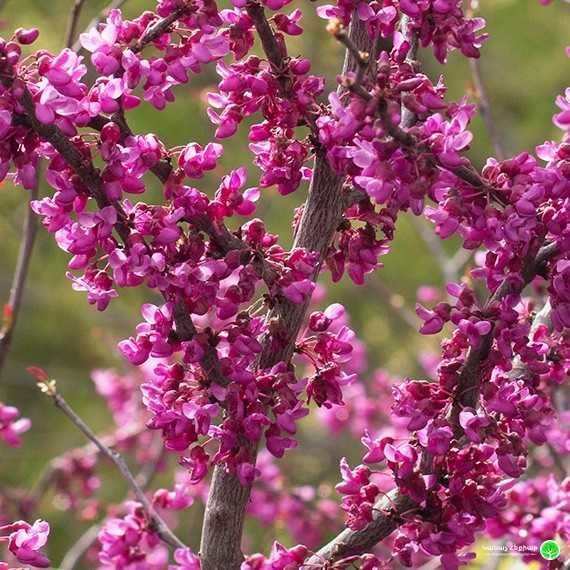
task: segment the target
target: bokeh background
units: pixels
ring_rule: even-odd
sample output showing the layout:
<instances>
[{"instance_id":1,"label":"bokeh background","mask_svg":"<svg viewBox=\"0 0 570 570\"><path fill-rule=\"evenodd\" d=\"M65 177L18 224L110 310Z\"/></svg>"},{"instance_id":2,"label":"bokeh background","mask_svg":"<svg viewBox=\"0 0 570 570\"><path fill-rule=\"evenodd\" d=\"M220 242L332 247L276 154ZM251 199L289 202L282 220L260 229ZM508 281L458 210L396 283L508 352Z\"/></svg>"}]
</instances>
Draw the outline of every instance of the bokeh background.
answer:
<instances>
[{"instance_id":1,"label":"bokeh background","mask_svg":"<svg viewBox=\"0 0 570 570\"><path fill-rule=\"evenodd\" d=\"M20 450L0 448L0 487L34 485L49 459L85 442L82 437L40 394L24 370L32 364L42 366L55 378L67 399L96 430L103 430L111 421L106 405L96 396L89 372L96 368L128 369L114 348L117 341L130 335L139 320L140 303L154 300L151 293L141 290L123 292L104 314L88 306L84 294L74 292L65 276L67 257L43 229L39 230L23 307L9 358L0 378L0 400L18 406L33 423ZM560 136L551 121L555 97L570 83L570 62L563 50L570 42L570 4L557 0L546 9L536 0L483 0L479 9L487 21L490 38L483 49L482 72L493 107L496 123L508 154L531 150L543 141ZM399 377L424 374L417 365L417 355L437 348L438 339L421 337L402 320L399 307L413 309L419 285L442 286L443 277L415 227L403 218L390 254L382 259L386 266L369 278L365 287L357 288L348 282L328 288L328 301L342 302L350 309L352 326L366 343L370 372L380 367ZM212 139L213 129L206 116L205 93L217 83L215 70L210 68L177 92L177 103L158 114L146 103L130 114L130 124L135 132L154 132L170 147L193 141L204 143ZM308 422L301 437L307 446L291 453L284 464L288 477L297 484L337 482L339 458L342 454L356 460L361 450L347 439L331 442L329 434ZM8 36L13 28L38 26L42 32L37 45L52 51L61 49L72 0L8 0L0 3L1 35ZM0 188L0 304L7 298L18 249L27 195L6 182ZM313 60L313 71L324 74L332 86L342 58L342 51L324 30L324 23L314 15L314 4L301 0L305 14L302 23L307 33L290 41L290 54L303 54ZM53 503L49 493L41 506L40 515L50 521L52 528L49 553L56 564L67 547L90 523L76 521ZM304 198L305 188L284 199L270 189L263 192L258 212L270 229L289 240L291 212ZM451 56L449 65L441 68L425 50L420 57L432 79L443 73L452 99L473 90L469 67L462 56ZM244 127L226 143L220 169L199 183L202 190L213 193L220 174L250 161ZM475 138L470 157L480 166L493 151L479 118L473 125ZM105 467L103 497L120 502L126 485ZM198 544L201 507L196 506L186 513L183 531L191 544ZM267 551L274 531L251 524L251 547ZM81 19L80 30L106 5L102 0L87 0ZM150 0L129 0L123 10L128 17L154 5ZM498 568L516 568L519 563L516 557L506 557ZM254 185L259 172L249 165L249 185ZM472 568L492 567L484 555ZM444 243L449 252L455 251L457 243ZM151 188L147 199L156 198L157 188ZM50 190L41 184L42 196ZM280 528L277 535L287 542Z\"/></svg>"}]
</instances>

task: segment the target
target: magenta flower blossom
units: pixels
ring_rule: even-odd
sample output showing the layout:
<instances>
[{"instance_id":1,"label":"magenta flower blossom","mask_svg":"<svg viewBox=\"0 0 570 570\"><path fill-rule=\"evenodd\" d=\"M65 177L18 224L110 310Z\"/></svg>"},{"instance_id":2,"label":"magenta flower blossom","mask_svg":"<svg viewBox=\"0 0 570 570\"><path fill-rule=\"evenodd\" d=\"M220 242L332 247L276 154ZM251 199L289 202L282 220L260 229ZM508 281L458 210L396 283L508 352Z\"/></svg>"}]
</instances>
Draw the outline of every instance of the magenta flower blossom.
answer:
<instances>
[{"instance_id":1,"label":"magenta flower blossom","mask_svg":"<svg viewBox=\"0 0 570 570\"><path fill-rule=\"evenodd\" d=\"M31 426L31 422L29 419L20 417L20 412L16 407L5 405L0 402L0 438L11 447L20 447L22 442L20 436L23 433L29 430Z\"/></svg>"},{"instance_id":2,"label":"magenta flower blossom","mask_svg":"<svg viewBox=\"0 0 570 570\"><path fill-rule=\"evenodd\" d=\"M39 550L46 545L50 529L49 524L45 521L38 519L32 525L23 521L18 521L0 528L0 535L7 536L8 544L8 548L19 562L40 568L46 568L50 566L50 560Z\"/></svg>"},{"instance_id":3,"label":"magenta flower blossom","mask_svg":"<svg viewBox=\"0 0 570 570\"><path fill-rule=\"evenodd\" d=\"M181 549L181 548L176 550L174 554L174 558L177 564L173 565L169 565L169 570L201 570L201 565L199 557L194 554L189 548Z\"/></svg>"},{"instance_id":4,"label":"magenta flower blossom","mask_svg":"<svg viewBox=\"0 0 570 570\"><path fill-rule=\"evenodd\" d=\"M198 143L193 143L186 146L179 156L179 164L189 178L201 178L205 171L213 170L216 167L217 161L223 153L223 149L222 145L215 143L208 143L203 150Z\"/></svg>"},{"instance_id":5,"label":"magenta flower blossom","mask_svg":"<svg viewBox=\"0 0 570 570\"><path fill-rule=\"evenodd\" d=\"M459 421L469 439L475 443L480 443L482 440L480 433L481 428L487 427L490 423L488 417L476 414L474 410L464 409L460 414Z\"/></svg>"}]
</instances>

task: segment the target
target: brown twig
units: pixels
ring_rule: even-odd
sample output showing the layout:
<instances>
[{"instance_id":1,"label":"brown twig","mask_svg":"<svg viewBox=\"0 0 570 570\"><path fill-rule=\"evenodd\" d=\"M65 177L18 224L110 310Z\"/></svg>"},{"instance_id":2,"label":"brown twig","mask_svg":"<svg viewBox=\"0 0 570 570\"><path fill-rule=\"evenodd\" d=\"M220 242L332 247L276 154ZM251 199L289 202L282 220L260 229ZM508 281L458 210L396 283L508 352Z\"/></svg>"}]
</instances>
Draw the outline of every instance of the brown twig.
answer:
<instances>
[{"instance_id":1,"label":"brown twig","mask_svg":"<svg viewBox=\"0 0 570 570\"><path fill-rule=\"evenodd\" d=\"M442 244L442 240L435 235L426 225L425 220L412 216L410 219L412 224L430 252L432 257L439 267L443 277L446 283L454 282L458 280L458 268L455 264L454 258L450 258L446 252Z\"/></svg>"},{"instance_id":2,"label":"brown twig","mask_svg":"<svg viewBox=\"0 0 570 570\"><path fill-rule=\"evenodd\" d=\"M273 72L276 76L279 82L281 93L285 98L292 97L292 80L291 75L288 70L288 57L286 45L281 35L276 35L273 30L266 16L263 5L255 0L249 0L246 5L246 10L253 22L264 52ZM304 114L304 120L314 133L317 134L314 114L310 110Z\"/></svg>"},{"instance_id":3,"label":"brown twig","mask_svg":"<svg viewBox=\"0 0 570 570\"><path fill-rule=\"evenodd\" d=\"M60 570L73 570L77 564L87 551L96 542L102 524L96 524L89 527L73 545L69 551L65 555L60 565Z\"/></svg>"},{"instance_id":4,"label":"brown twig","mask_svg":"<svg viewBox=\"0 0 570 570\"><path fill-rule=\"evenodd\" d=\"M153 42L169 31L172 25L181 17L191 9L191 3L187 0L181 0L179 7L174 10L167 16L157 21L150 26L143 35L131 49L135 53L140 52L147 45Z\"/></svg>"},{"instance_id":5,"label":"brown twig","mask_svg":"<svg viewBox=\"0 0 570 570\"><path fill-rule=\"evenodd\" d=\"M501 161L505 159L505 154L502 141L498 131L485 85L482 76L480 59L474 58L469 58L469 63L474 87L475 87L479 110L487 131L497 159Z\"/></svg>"},{"instance_id":6,"label":"brown twig","mask_svg":"<svg viewBox=\"0 0 570 570\"><path fill-rule=\"evenodd\" d=\"M112 461L133 492L138 502L140 502L149 520L149 525L164 542L173 548L185 548L186 546L172 531L156 511L146 496L142 488L136 480L122 456L116 451L105 445L75 411L71 407L57 390L54 379L38 382L40 389L50 397L57 408L61 410L76 427L95 445L102 455Z\"/></svg>"},{"instance_id":7,"label":"brown twig","mask_svg":"<svg viewBox=\"0 0 570 570\"><path fill-rule=\"evenodd\" d=\"M60 570L73 570L79 561L97 539L102 523L91 525L72 546L65 555L60 565ZM136 480L141 489L144 490L150 485L157 472L160 463L164 455L164 449L160 441L160 450L156 458L146 464L136 476Z\"/></svg>"},{"instance_id":8,"label":"brown twig","mask_svg":"<svg viewBox=\"0 0 570 570\"><path fill-rule=\"evenodd\" d=\"M394 293L380 278L368 280L367 284L383 301L403 323L416 332L417 332L419 324L419 318L404 304L402 297Z\"/></svg>"},{"instance_id":9,"label":"brown twig","mask_svg":"<svg viewBox=\"0 0 570 570\"><path fill-rule=\"evenodd\" d=\"M31 209L30 203L38 198L39 190L39 171L36 169L36 179L33 187L30 191L24 223L22 236L15 273L13 279L6 310L10 312L9 313L3 327L0 331L0 375L9 352L14 330L16 326L21 309L25 286L27 280L31 258L35 242L37 231L37 218Z\"/></svg>"},{"instance_id":10,"label":"brown twig","mask_svg":"<svg viewBox=\"0 0 570 570\"><path fill-rule=\"evenodd\" d=\"M85 3L85 0L74 0L74 3L70 15L67 29L65 37L65 47L72 48L75 40L75 36L78 24L82 9Z\"/></svg>"},{"instance_id":11,"label":"brown twig","mask_svg":"<svg viewBox=\"0 0 570 570\"><path fill-rule=\"evenodd\" d=\"M287 93L290 85L283 73L287 56L284 44L278 42L274 33L265 15L264 9L262 5L254 0L250 0L246 5L246 10L254 24L265 54L275 73L279 74L282 87Z\"/></svg>"},{"instance_id":12,"label":"brown twig","mask_svg":"<svg viewBox=\"0 0 570 570\"><path fill-rule=\"evenodd\" d=\"M57 473L59 461L70 454L87 455L100 452L100 450L91 442L81 447L71 449L54 458L44 467L32 489L25 499L32 504L32 508L40 502L51 486ZM130 438L139 434L146 428L144 424L134 424L125 429L121 429L118 434L108 435L97 435L97 438L101 441L108 447L113 447Z\"/></svg>"}]
</instances>

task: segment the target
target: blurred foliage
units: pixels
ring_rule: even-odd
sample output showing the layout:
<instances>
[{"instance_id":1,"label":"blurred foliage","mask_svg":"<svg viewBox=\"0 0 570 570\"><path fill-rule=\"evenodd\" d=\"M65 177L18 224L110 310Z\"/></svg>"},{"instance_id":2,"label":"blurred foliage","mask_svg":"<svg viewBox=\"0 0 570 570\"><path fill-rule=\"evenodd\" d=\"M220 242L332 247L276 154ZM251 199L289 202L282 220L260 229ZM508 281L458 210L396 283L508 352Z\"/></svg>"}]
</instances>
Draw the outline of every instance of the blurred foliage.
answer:
<instances>
[{"instance_id":1,"label":"blurred foliage","mask_svg":"<svg viewBox=\"0 0 570 570\"><path fill-rule=\"evenodd\" d=\"M22 450L1 449L0 485L28 487L36 481L48 460L70 448L84 443L81 435L39 394L24 369L31 364L40 365L57 378L62 392L90 425L103 430L111 421L104 404L96 397L89 376L91 369L105 367L125 368L114 347L117 340L130 335L139 318L138 306L153 295L143 290L126 291L102 314L87 304L84 295L73 292L65 275L67 258L45 231L40 230L23 307L10 356L0 381L0 400L16 405L33 421L33 429L25 435ZM570 6L558 1L546 9L535 0L489 0L481 3L482 15L487 19L490 38L483 50L482 68L497 124L509 154L531 150L544 140L560 136L551 122L555 98L570 82L570 63L563 51L570 38ZM437 339L424 339L404 323L390 307L378 282L398 295L395 300L413 308L419 284L442 285L442 275L411 223L402 219L391 253L383 259L385 265L360 289L347 281L329 288L328 302L338 301L349 306L353 327L367 344L370 370L383 366L396 376L421 374L415 359L422 350L437 350ZM129 122L135 132L155 132L170 148L190 141L207 142L214 132L206 117L205 93L216 84L215 70L211 68L177 91L177 102L158 115L147 103L130 113ZM341 453L356 461L360 453L359 446L344 440L332 442L322 430L306 429L303 445L285 460L285 470L295 483L334 483L338 478L338 460ZM5 36L17 27L41 27L39 46L52 51L60 50L72 0L7 0L0 15ZM0 189L0 299L6 299L18 249L26 195L6 182ZM290 55L302 54L312 59L314 72L325 74L329 86L333 85L342 57L342 49L325 33L323 22L316 17L311 3L297 1L305 7L304 36L290 40ZM258 213L266 221L270 230L282 235L285 243L290 242L290 222L293 209L303 201L306 188L284 199L271 190L264 190ZM56 563L87 523L77 523L45 500L39 514L51 522L50 554ZM449 88L449 99L462 97L471 85L469 68L462 56L454 55L446 68L441 68L425 50L421 55L432 79L442 73ZM252 160L247 147L247 129L242 127L237 136L225 142L225 152L220 169L199 183L204 191L213 192L220 174ZM481 165L492 152L480 118L474 122L475 142L471 151L474 162ZM126 485L107 469L103 496L119 502L124 495ZM195 546L199 535L200 509L195 507L186 515L185 534ZM275 529L262 529L253 522L251 549L267 549ZM106 4L102 0L85 2L80 29ZM150 0L129 0L123 9L128 17L152 6ZM158 188L149 179L148 201L157 200ZM250 184L255 184L257 171L250 165ZM515 560L510 558L500 568L515 568ZM444 246L453 252L458 245L451 240ZM50 191L44 185L41 189L43 196Z\"/></svg>"}]
</instances>

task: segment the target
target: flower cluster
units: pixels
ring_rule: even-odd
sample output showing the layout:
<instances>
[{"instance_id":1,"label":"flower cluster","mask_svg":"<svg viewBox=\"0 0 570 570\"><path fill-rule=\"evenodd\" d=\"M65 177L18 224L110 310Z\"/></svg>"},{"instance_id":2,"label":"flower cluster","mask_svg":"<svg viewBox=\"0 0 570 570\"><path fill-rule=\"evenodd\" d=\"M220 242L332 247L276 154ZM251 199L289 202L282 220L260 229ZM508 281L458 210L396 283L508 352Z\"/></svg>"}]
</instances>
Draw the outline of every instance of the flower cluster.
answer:
<instances>
[{"instance_id":1,"label":"flower cluster","mask_svg":"<svg viewBox=\"0 0 570 570\"><path fill-rule=\"evenodd\" d=\"M126 504L127 514L121 518L113 518L106 520L97 538L100 544L99 559L104 568L125 569L133 567L139 563L144 562L146 568L157 570L165 567L168 557L166 550L161 544L159 538L149 527L147 516L139 503L130 502Z\"/></svg>"},{"instance_id":2,"label":"flower cluster","mask_svg":"<svg viewBox=\"0 0 570 570\"><path fill-rule=\"evenodd\" d=\"M7 405L0 402L0 438L7 444L12 447L19 447L21 444L21 440L20 435L30 429L31 425L31 421L29 419L20 417L20 412L16 407Z\"/></svg>"},{"instance_id":3,"label":"flower cluster","mask_svg":"<svg viewBox=\"0 0 570 570\"><path fill-rule=\"evenodd\" d=\"M338 18L343 24L348 25L354 8L365 23L370 35L392 38L395 34L403 15L408 18L408 28L416 35L424 47L431 46L435 56L441 63L445 63L450 50L459 49L465 56L476 58L480 55L479 49L487 38L486 34L480 33L485 24L483 18L467 18L464 9L464 3L459 0L392 0L380 3L371 3L360 1L339 0L336 5L326 5L319 7L318 14L325 19Z\"/></svg>"},{"instance_id":4,"label":"flower cluster","mask_svg":"<svg viewBox=\"0 0 570 570\"><path fill-rule=\"evenodd\" d=\"M0 540L8 542L8 549L15 557L19 562L39 568L46 568L50 566L50 560L39 550L46 545L50 529L49 524L42 520L38 519L31 525L24 521L19 521L0 527Z\"/></svg>"}]
</instances>

